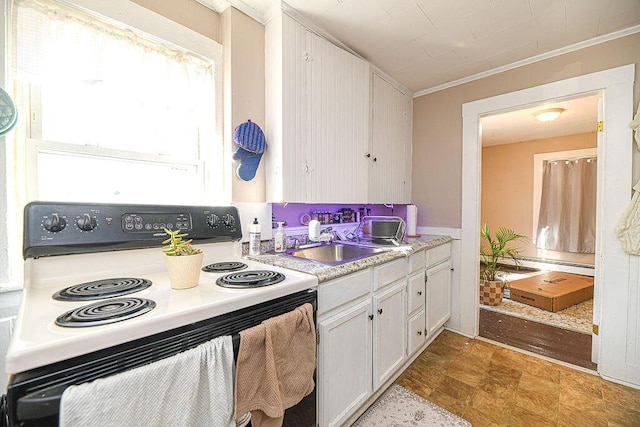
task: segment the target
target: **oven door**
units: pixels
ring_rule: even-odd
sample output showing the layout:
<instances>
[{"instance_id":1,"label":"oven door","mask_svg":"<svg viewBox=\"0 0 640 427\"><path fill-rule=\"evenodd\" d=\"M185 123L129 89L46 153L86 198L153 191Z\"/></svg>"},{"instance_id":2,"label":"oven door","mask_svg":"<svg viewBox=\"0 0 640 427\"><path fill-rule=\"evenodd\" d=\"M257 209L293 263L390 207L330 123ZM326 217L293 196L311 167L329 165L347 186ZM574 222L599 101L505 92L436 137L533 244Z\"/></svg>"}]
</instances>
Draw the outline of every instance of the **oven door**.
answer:
<instances>
[{"instance_id":1,"label":"oven door","mask_svg":"<svg viewBox=\"0 0 640 427\"><path fill-rule=\"evenodd\" d=\"M259 324L265 320L288 312L305 303L312 303L314 310L314 321L317 307L317 292L314 288L303 291L189 325L167 331L127 343L14 375L10 378L7 393L3 398L6 416L1 417L11 426L58 426L60 400L65 389L71 385L83 383L129 370L180 353L217 337L232 334L234 346L234 358L239 347L239 332ZM313 392L296 405L285 412L284 426L316 426L316 401L314 388Z\"/></svg>"}]
</instances>

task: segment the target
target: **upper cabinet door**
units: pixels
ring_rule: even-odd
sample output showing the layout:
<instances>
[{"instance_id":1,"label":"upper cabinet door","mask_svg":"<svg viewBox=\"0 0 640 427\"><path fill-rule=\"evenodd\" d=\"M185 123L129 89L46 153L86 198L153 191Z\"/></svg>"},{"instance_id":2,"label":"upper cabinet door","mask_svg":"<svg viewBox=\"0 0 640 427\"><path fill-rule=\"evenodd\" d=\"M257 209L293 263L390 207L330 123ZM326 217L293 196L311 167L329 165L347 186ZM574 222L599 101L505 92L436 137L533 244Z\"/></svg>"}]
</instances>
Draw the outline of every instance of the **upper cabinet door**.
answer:
<instances>
[{"instance_id":1,"label":"upper cabinet door","mask_svg":"<svg viewBox=\"0 0 640 427\"><path fill-rule=\"evenodd\" d=\"M308 131L306 140L300 142L305 145L307 173L307 190L308 202L323 202L344 203L367 202L367 161L366 156L369 137L369 67L367 63L311 32L307 30L306 45L308 50L307 63L307 97L308 101L306 113Z\"/></svg>"},{"instance_id":2,"label":"upper cabinet door","mask_svg":"<svg viewBox=\"0 0 640 427\"><path fill-rule=\"evenodd\" d=\"M412 110L412 98L398 90L390 83L377 74L373 72L372 80L371 143L370 161L369 202L374 203L410 203L411 197Z\"/></svg>"}]
</instances>

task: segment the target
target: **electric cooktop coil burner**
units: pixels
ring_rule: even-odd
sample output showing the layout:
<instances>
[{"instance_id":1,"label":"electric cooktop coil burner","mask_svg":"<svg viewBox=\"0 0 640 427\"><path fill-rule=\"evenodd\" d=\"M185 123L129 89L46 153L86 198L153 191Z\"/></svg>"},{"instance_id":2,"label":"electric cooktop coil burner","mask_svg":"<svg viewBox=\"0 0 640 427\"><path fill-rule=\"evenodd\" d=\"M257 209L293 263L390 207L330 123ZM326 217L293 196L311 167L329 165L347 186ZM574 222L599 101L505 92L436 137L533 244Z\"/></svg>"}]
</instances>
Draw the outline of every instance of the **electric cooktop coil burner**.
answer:
<instances>
[{"instance_id":1,"label":"electric cooktop coil burner","mask_svg":"<svg viewBox=\"0 0 640 427\"><path fill-rule=\"evenodd\" d=\"M202 268L202 271L215 273L232 272L248 268L246 264L241 262L219 262L217 263L210 264Z\"/></svg>"},{"instance_id":2,"label":"electric cooktop coil burner","mask_svg":"<svg viewBox=\"0 0 640 427\"><path fill-rule=\"evenodd\" d=\"M148 299L133 297L126 297L102 301L74 309L58 317L55 323L60 326L67 327L86 327L102 325L118 322L139 316L152 310L156 304L154 301Z\"/></svg>"},{"instance_id":3,"label":"electric cooktop coil burner","mask_svg":"<svg viewBox=\"0 0 640 427\"><path fill-rule=\"evenodd\" d=\"M283 281L286 277L282 274L277 272L266 270L252 270L228 274L217 279L216 284L223 287L232 288L252 288L272 285Z\"/></svg>"},{"instance_id":4,"label":"electric cooktop coil burner","mask_svg":"<svg viewBox=\"0 0 640 427\"><path fill-rule=\"evenodd\" d=\"M87 301L122 296L143 290L151 286L152 282L146 279L136 278L111 278L78 284L64 289L57 292L53 295L53 299L64 301Z\"/></svg>"}]
</instances>

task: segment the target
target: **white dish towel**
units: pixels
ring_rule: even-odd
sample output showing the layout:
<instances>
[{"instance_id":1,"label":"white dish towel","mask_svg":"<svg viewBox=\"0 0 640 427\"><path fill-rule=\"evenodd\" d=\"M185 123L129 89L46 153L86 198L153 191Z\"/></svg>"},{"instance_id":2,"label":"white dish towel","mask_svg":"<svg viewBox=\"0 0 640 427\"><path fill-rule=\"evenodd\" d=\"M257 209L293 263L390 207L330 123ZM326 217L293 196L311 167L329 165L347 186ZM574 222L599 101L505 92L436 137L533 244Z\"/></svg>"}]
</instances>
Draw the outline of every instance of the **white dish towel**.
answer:
<instances>
[{"instance_id":1,"label":"white dish towel","mask_svg":"<svg viewBox=\"0 0 640 427\"><path fill-rule=\"evenodd\" d=\"M232 339L229 335L217 338L174 356L125 372L67 388L63 394L60 406L60 426L119 426L190 426L235 427L233 419L234 405L234 370Z\"/></svg>"}]
</instances>

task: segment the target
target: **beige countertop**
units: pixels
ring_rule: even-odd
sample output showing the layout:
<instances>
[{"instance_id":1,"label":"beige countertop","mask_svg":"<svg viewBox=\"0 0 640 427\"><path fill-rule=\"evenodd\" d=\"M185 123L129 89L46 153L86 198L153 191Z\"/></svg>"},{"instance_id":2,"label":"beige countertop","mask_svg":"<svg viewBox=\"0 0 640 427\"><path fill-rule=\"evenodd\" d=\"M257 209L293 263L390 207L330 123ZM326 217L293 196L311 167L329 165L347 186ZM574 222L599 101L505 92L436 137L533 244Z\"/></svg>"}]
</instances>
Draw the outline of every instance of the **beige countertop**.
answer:
<instances>
[{"instance_id":1,"label":"beige countertop","mask_svg":"<svg viewBox=\"0 0 640 427\"><path fill-rule=\"evenodd\" d=\"M415 238L407 238L410 248L406 249L391 250L365 258L339 265L334 266L296 258L279 254L268 253L256 256L245 256L248 258L266 264L298 271L310 274L317 276L319 283L321 283L341 277L358 271L400 258L404 258L416 252L425 249L429 249L449 242L453 239L449 236L427 235Z\"/></svg>"}]
</instances>

